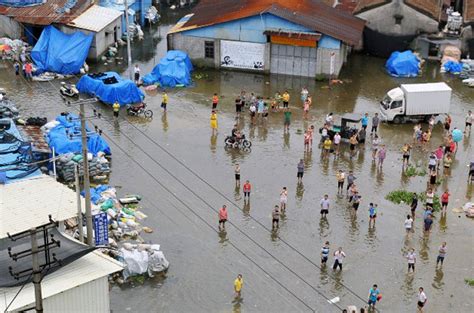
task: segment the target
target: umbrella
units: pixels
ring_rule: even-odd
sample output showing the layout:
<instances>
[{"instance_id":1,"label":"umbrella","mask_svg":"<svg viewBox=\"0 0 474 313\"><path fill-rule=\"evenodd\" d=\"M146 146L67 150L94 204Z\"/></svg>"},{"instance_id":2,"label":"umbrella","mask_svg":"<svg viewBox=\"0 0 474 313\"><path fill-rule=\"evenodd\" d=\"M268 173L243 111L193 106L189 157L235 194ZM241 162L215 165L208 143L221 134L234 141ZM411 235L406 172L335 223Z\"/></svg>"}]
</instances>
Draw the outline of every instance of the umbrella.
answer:
<instances>
[{"instance_id":1,"label":"umbrella","mask_svg":"<svg viewBox=\"0 0 474 313\"><path fill-rule=\"evenodd\" d=\"M463 135L462 131L458 129L454 129L452 132L452 136L454 141L456 142L460 142L462 139Z\"/></svg>"}]
</instances>

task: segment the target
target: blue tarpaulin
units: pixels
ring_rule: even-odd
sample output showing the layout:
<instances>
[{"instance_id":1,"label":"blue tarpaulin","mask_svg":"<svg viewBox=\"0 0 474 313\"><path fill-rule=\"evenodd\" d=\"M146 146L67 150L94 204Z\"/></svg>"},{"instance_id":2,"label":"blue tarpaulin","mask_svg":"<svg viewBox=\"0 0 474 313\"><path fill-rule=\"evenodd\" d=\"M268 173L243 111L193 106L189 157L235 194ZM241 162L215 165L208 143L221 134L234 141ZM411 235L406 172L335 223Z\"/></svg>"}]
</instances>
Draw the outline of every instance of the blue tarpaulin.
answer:
<instances>
[{"instance_id":1,"label":"blue tarpaulin","mask_svg":"<svg viewBox=\"0 0 474 313\"><path fill-rule=\"evenodd\" d=\"M398 77L414 77L418 76L420 69L419 65L421 61L414 55L412 51L408 50L403 52L393 52L387 61L385 65L387 71L391 76Z\"/></svg>"},{"instance_id":2,"label":"blue tarpaulin","mask_svg":"<svg viewBox=\"0 0 474 313\"><path fill-rule=\"evenodd\" d=\"M457 62L453 61L448 61L444 64L444 68L445 72L451 73L454 74L460 74L462 71L462 63Z\"/></svg>"},{"instance_id":3,"label":"blue tarpaulin","mask_svg":"<svg viewBox=\"0 0 474 313\"><path fill-rule=\"evenodd\" d=\"M72 34L64 34L52 26L48 26L43 31L38 41L32 51L31 56L37 68L37 73L41 73L47 71L62 74L74 74L79 73L87 57L93 38L93 34L87 35L79 31Z\"/></svg>"},{"instance_id":4,"label":"blue tarpaulin","mask_svg":"<svg viewBox=\"0 0 474 313\"><path fill-rule=\"evenodd\" d=\"M7 129L0 131L0 181L3 181L7 183L22 179L27 179L41 174L38 164L34 165L29 164L36 161L31 153L31 144L24 142L13 120L11 119L0 119L0 124Z\"/></svg>"},{"instance_id":5,"label":"blue tarpaulin","mask_svg":"<svg viewBox=\"0 0 474 313\"><path fill-rule=\"evenodd\" d=\"M178 85L187 86L191 84L191 76L190 74L193 69L193 67L190 59L185 52L177 50L170 50L165 57L161 59L159 64L155 66L152 72L143 77L143 82L145 85L149 85L157 83L162 87L174 87Z\"/></svg>"},{"instance_id":6,"label":"blue tarpaulin","mask_svg":"<svg viewBox=\"0 0 474 313\"><path fill-rule=\"evenodd\" d=\"M56 118L56 119L60 124L50 130L47 136L48 143L50 147L55 149L55 153L59 155L71 152L74 153L78 153L82 151L81 130L80 120L77 115L71 114L64 116L62 115ZM107 155L111 155L111 151L107 142L98 134L87 129L87 141L88 151L95 156L98 152L102 152Z\"/></svg>"},{"instance_id":7,"label":"blue tarpaulin","mask_svg":"<svg viewBox=\"0 0 474 313\"><path fill-rule=\"evenodd\" d=\"M104 72L106 73L90 74L82 76L77 85L78 90L83 93L98 97L103 102L107 104L112 104L117 101L122 106L129 104L133 104L142 102L145 94L137 87L133 81L127 79L123 79L120 75L115 72Z\"/></svg>"}]
</instances>

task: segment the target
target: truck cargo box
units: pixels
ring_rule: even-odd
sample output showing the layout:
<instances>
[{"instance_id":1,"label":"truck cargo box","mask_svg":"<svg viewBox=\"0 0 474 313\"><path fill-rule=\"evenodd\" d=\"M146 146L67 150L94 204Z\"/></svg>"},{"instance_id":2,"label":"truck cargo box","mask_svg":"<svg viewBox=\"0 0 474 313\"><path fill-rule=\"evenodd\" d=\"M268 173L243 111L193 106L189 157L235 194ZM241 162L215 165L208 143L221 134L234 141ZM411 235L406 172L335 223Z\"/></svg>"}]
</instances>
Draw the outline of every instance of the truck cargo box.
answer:
<instances>
[{"instance_id":1,"label":"truck cargo box","mask_svg":"<svg viewBox=\"0 0 474 313\"><path fill-rule=\"evenodd\" d=\"M440 82L438 83L408 84L402 84L401 87L405 95L406 105L406 110L405 114L409 116L412 115L423 115L449 113L452 89L444 82Z\"/></svg>"}]
</instances>

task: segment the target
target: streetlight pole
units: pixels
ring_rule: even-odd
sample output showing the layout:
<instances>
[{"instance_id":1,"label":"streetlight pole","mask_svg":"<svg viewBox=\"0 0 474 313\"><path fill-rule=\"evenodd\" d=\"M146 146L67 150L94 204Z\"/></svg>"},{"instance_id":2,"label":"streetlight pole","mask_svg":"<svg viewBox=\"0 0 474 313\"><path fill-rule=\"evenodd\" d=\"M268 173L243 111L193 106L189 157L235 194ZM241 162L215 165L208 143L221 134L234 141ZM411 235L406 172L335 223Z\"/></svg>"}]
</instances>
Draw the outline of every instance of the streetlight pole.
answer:
<instances>
[{"instance_id":1,"label":"streetlight pole","mask_svg":"<svg viewBox=\"0 0 474 313\"><path fill-rule=\"evenodd\" d=\"M88 152L87 139L86 122L85 115L84 102L79 102L80 108L81 133L82 145L82 153L83 161L84 179L85 201L86 229L87 231L87 244L92 247L94 242L93 237L92 226L93 222L92 221L91 205L90 184L89 168L88 159Z\"/></svg>"},{"instance_id":2,"label":"streetlight pole","mask_svg":"<svg viewBox=\"0 0 474 313\"><path fill-rule=\"evenodd\" d=\"M131 68L131 64L132 62L131 53L130 36L129 21L128 8L128 4L127 0L124 0L125 11L126 31L127 37L126 35L127 45L127 61L128 59L127 68L127 72L128 70L130 80L134 80L133 79Z\"/></svg>"}]
</instances>

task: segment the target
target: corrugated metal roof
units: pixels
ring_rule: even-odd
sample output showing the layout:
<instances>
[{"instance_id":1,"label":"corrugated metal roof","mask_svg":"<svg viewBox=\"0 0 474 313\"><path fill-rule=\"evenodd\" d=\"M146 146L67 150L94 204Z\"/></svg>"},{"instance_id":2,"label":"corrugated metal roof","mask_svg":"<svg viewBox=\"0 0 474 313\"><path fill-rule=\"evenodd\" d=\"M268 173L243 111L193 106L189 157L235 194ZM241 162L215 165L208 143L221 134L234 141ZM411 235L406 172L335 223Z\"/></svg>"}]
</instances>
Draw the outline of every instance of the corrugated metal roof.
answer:
<instances>
[{"instance_id":1,"label":"corrugated metal roof","mask_svg":"<svg viewBox=\"0 0 474 313\"><path fill-rule=\"evenodd\" d=\"M361 42L363 28L366 22L347 13L333 8L318 0L222 0L217 2L210 0L202 0L194 9L194 15L190 17L188 21L179 28L174 28L172 32L179 32L192 29L209 26L265 13L270 13L292 22L302 25L311 30L331 36L351 45L357 45Z\"/></svg>"},{"instance_id":2,"label":"corrugated metal roof","mask_svg":"<svg viewBox=\"0 0 474 313\"><path fill-rule=\"evenodd\" d=\"M41 176L4 185L0 185L0 239L8 237L7 233L13 234L18 233L49 222L48 214L51 214L53 219L57 221L62 221L77 215L77 208L76 193L50 176L42 175Z\"/></svg>"},{"instance_id":3,"label":"corrugated metal roof","mask_svg":"<svg viewBox=\"0 0 474 313\"><path fill-rule=\"evenodd\" d=\"M122 264L115 260L106 256L100 252L94 251L49 275L45 276L41 283L42 287L42 293L43 299L45 299L84 284L122 270L123 268ZM7 312L11 312L21 310L35 302L34 287L32 283L28 283L18 295L10 307ZM20 287L4 288L0 289L0 311L5 311L6 305L11 301L18 291Z\"/></svg>"},{"instance_id":4,"label":"corrugated metal roof","mask_svg":"<svg viewBox=\"0 0 474 313\"><path fill-rule=\"evenodd\" d=\"M91 0L77 0L77 3L66 13L64 9L69 0L48 0L43 4L34 6L22 7L14 7L0 6L0 11L2 15L12 17L17 21L23 23L35 25L42 25L44 26L54 24L52 23L66 24L71 20L78 16L88 8L91 4Z\"/></svg>"},{"instance_id":5,"label":"corrugated metal roof","mask_svg":"<svg viewBox=\"0 0 474 313\"><path fill-rule=\"evenodd\" d=\"M463 16L465 24L466 23L473 23L474 21L474 0L465 0L463 5L464 12Z\"/></svg>"},{"instance_id":6,"label":"corrugated metal roof","mask_svg":"<svg viewBox=\"0 0 474 313\"><path fill-rule=\"evenodd\" d=\"M442 3L438 0L404 0L405 3L409 6L432 18L437 20L440 16Z\"/></svg>"},{"instance_id":7,"label":"corrugated metal roof","mask_svg":"<svg viewBox=\"0 0 474 313\"><path fill-rule=\"evenodd\" d=\"M392 1L390 0L356 0L357 2L357 4L353 12L355 14L361 13L362 12L367 11L371 9L388 3Z\"/></svg>"},{"instance_id":8,"label":"corrugated metal roof","mask_svg":"<svg viewBox=\"0 0 474 313\"><path fill-rule=\"evenodd\" d=\"M117 10L99 6L97 5L93 5L78 17L68 23L67 25L70 26L91 31L98 32L102 30L121 16L123 12Z\"/></svg>"}]
</instances>

